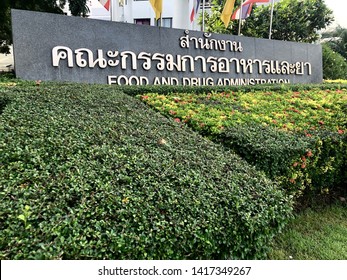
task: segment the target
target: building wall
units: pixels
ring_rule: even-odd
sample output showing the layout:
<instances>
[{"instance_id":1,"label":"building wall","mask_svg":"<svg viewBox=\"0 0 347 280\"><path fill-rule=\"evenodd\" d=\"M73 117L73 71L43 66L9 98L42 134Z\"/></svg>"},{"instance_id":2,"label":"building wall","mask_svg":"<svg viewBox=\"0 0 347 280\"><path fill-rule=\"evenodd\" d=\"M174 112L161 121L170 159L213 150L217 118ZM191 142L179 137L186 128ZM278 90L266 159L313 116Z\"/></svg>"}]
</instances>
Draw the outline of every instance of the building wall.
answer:
<instances>
[{"instance_id":1,"label":"building wall","mask_svg":"<svg viewBox=\"0 0 347 280\"><path fill-rule=\"evenodd\" d=\"M124 6L122 7L118 5L118 0L113 0L112 19L114 21L119 21L131 23L136 23L137 20L144 19L150 19L150 25L155 25L155 15L150 3L148 0L124 0ZM193 5L193 0L163 0L163 10L162 19L171 19L172 24L171 27L175 28L195 30L201 30L201 28L197 22L197 16L194 22L190 23L190 15ZM89 18L104 20L110 20L111 16L111 12L106 10L97 0L89 0L90 15ZM206 12L209 12L209 1L206 0Z\"/></svg>"}]
</instances>

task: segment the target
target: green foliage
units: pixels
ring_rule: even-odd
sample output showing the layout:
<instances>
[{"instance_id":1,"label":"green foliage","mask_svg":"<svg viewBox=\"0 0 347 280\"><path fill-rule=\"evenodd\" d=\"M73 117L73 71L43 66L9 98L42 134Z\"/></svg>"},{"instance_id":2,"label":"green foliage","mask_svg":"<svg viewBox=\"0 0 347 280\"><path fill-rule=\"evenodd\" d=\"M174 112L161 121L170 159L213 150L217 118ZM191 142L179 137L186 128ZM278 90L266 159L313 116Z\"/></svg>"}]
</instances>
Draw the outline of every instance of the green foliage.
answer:
<instances>
[{"instance_id":1,"label":"green foliage","mask_svg":"<svg viewBox=\"0 0 347 280\"><path fill-rule=\"evenodd\" d=\"M299 214L288 225L281 235L275 238L274 245L269 255L269 259L286 260L290 259L301 260L347 260L347 211L346 202L342 202L323 208L321 204L317 210L317 207L308 209Z\"/></svg>"},{"instance_id":2,"label":"green foliage","mask_svg":"<svg viewBox=\"0 0 347 280\"><path fill-rule=\"evenodd\" d=\"M25 230L28 230L31 226L30 222L29 224L29 219L31 215L32 212L30 210L30 206L26 205L25 204L23 211L22 209L22 214L18 215L18 219L23 221L24 223Z\"/></svg>"},{"instance_id":3,"label":"green foliage","mask_svg":"<svg viewBox=\"0 0 347 280\"><path fill-rule=\"evenodd\" d=\"M326 44L333 50L338 53L347 60L347 29L346 29L339 26L333 30L329 32L324 32L322 35L322 39L326 39Z\"/></svg>"},{"instance_id":4,"label":"green foliage","mask_svg":"<svg viewBox=\"0 0 347 280\"><path fill-rule=\"evenodd\" d=\"M19 9L44 12L55 13L63 14L63 9L67 1L65 0L27 0L23 1L5 0L1 0L0 5L0 53L9 53L10 51L9 47L12 43L11 18L11 14L10 9ZM72 14L76 16L86 16L89 11L87 4L87 0L74 0L69 2L69 8Z\"/></svg>"},{"instance_id":5,"label":"green foliage","mask_svg":"<svg viewBox=\"0 0 347 280\"><path fill-rule=\"evenodd\" d=\"M323 64L323 78L326 79L347 79L347 63L345 58L343 57L338 53L332 50L330 46L329 45L325 43L326 44L322 44Z\"/></svg>"},{"instance_id":6,"label":"green foliage","mask_svg":"<svg viewBox=\"0 0 347 280\"><path fill-rule=\"evenodd\" d=\"M238 23L239 22L230 20L229 25L226 29L224 24L220 19L226 0L212 0L211 3L211 12L207 13L205 13L205 31L208 32L227 34L237 34L237 29ZM235 2L235 6L240 5L241 1L237 0ZM202 25L202 17L200 17L199 20L199 24Z\"/></svg>"},{"instance_id":7,"label":"green foliage","mask_svg":"<svg viewBox=\"0 0 347 280\"><path fill-rule=\"evenodd\" d=\"M264 258L272 238L287 222L291 214L291 202L275 184L236 155L194 133L189 129L153 111L142 102L124 94L116 88L107 86L75 85L48 83L33 83L17 84L5 83L0 85L0 95L10 99L0 116L0 253L1 259L241 259Z\"/></svg>"},{"instance_id":8,"label":"green foliage","mask_svg":"<svg viewBox=\"0 0 347 280\"><path fill-rule=\"evenodd\" d=\"M272 39L302 42L314 42L319 38L318 31L327 27L333 20L332 11L328 9L323 0L283 0L275 3L273 16ZM250 17L245 20L241 29L241 33L246 36L262 38L269 38L270 13L271 5L260 5L254 6ZM224 4L212 10L212 14L206 20L207 31L219 33L234 34L238 34L238 21L230 23L230 27L225 29L220 20L220 14ZM217 4L218 0L213 2ZM234 7L238 7L239 4Z\"/></svg>"},{"instance_id":9,"label":"green foliage","mask_svg":"<svg viewBox=\"0 0 347 280\"><path fill-rule=\"evenodd\" d=\"M305 195L307 199L313 194L327 193L343 188L347 191L346 185L347 179L346 168L347 158L346 154L347 146L347 139L346 135L325 131L317 132L316 135L308 137L297 133L286 133L270 127L254 124L252 125L240 125L236 127L231 127L216 137L222 143L227 147L231 148L259 170L263 170L270 178L277 181L289 192L298 196Z\"/></svg>"},{"instance_id":10,"label":"green foliage","mask_svg":"<svg viewBox=\"0 0 347 280\"><path fill-rule=\"evenodd\" d=\"M69 10L70 10L72 15L74 16L78 16L87 17L87 16L90 11L88 6L87 5L87 0L75 0L71 1L71 0L69 2Z\"/></svg>"},{"instance_id":11,"label":"green foliage","mask_svg":"<svg viewBox=\"0 0 347 280\"><path fill-rule=\"evenodd\" d=\"M167 95L179 93L186 93L195 95L200 94L205 94L210 92L219 93L228 92L226 91L234 92L245 93L262 91L265 92L269 91L277 93L284 93L289 91L296 92L294 91L317 90L334 90L347 89L347 83L337 84L336 81L330 81L330 83L320 84L263 84L248 86L174 86L170 85L140 86L112 86L124 92L128 95L134 96L141 95L149 93L155 93L163 95Z\"/></svg>"},{"instance_id":12,"label":"green foliage","mask_svg":"<svg viewBox=\"0 0 347 280\"><path fill-rule=\"evenodd\" d=\"M197 94L173 94L167 95L145 94L140 98L168 116L175 117L175 121L185 123L200 133L220 143L236 152L258 169L263 171L271 178L280 183L283 188L296 195L308 195L336 190L342 187L347 191L346 185L347 141L346 137L347 125L347 100L346 89L320 90L313 88L309 91L257 91L249 93L228 91L219 93Z\"/></svg>"},{"instance_id":13,"label":"green foliage","mask_svg":"<svg viewBox=\"0 0 347 280\"><path fill-rule=\"evenodd\" d=\"M11 35L12 37L11 30L11 22L10 11L9 7L8 0L2 0L2 2L0 2L0 53L4 53L8 54L10 50L9 45L11 44L12 40Z\"/></svg>"},{"instance_id":14,"label":"green foliage","mask_svg":"<svg viewBox=\"0 0 347 280\"><path fill-rule=\"evenodd\" d=\"M283 177L287 188L292 164L306 154L314 144L314 140L310 138L292 133L285 132L272 127L256 124L252 124L247 124L229 127L218 136L219 141L224 145L232 149L238 153L245 159L259 169L264 171L270 177L274 179L279 177Z\"/></svg>"},{"instance_id":15,"label":"green foliage","mask_svg":"<svg viewBox=\"0 0 347 280\"><path fill-rule=\"evenodd\" d=\"M332 11L328 9L324 1L325 0L308 0L304 1L296 0L284 0L275 4L274 9L272 35L273 39L303 42L314 42L319 38L318 31L327 27L333 20ZM262 19L259 18L266 15L261 13L255 16L255 20L253 25L247 26L251 30L260 24L262 24ZM262 9L265 13L269 14L269 7L266 9ZM266 32L262 37L268 36L268 32Z\"/></svg>"}]
</instances>

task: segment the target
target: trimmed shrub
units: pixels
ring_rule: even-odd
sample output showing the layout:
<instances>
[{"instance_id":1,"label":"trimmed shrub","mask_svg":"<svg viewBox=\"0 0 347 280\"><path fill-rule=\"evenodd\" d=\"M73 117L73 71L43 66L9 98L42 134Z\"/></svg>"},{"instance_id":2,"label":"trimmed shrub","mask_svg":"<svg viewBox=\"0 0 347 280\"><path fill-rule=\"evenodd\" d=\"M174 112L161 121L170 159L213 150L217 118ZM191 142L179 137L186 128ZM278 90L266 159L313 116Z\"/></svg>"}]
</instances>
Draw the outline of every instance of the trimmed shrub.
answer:
<instances>
[{"instance_id":1,"label":"trimmed shrub","mask_svg":"<svg viewBox=\"0 0 347 280\"><path fill-rule=\"evenodd\" d=\"M224 145L231 148L239 154L245 159L257 167L257 169L263 170L269 177L274 178L281 176L289 175L289 168L297 159L306 154L309 149L311 149L315 142L314 138L308 138L294 133L281 131L273 127L256 124L246 124L235 127L230 127L215 138Z\"/></svg>"},{"instance_id":2,"label":"trimmed shrub","mask_svg":"<svg viewBox=\"0 0 347 280\"><path fill-rule=\"evenodd\" d=\"M10 99L6 96L2 96L0 93L0 116L7 105L10 101Z\"/></svg>"},{"instance_id":3,"label":"trimmed shrub","mask_svg":"<svg viewBox=\"0 0 347 280\"><path fill-rule=\"evenodd\" d=\"M309 195L325 192L339 190L347 191L345 169L347 158L346 148L347 116L347 97L345 89L323 90L315 88L314 90L297 92L287 91L280 92L270 91L260 91L245 93L241 91L231 92L197 94L182 94L178 93L169 95L147 94L139 97L144 101L166 115L187 124L201 134L230 148L271 178L281 183L281 186L293 194L300 195L304 194Z\"/></svg>"},{"instance_id":4,"label":"trimmed shrub","mask_svg":"<svg viewBox=\"0 0 347 280\"><path fill-rule=\"evenodd\" d=\"M280 92L297 91L312 90L316 89L323 90L327 90L342 89L347 88L347 84L326 83L328 84L268 84L248 86L173 86L165 85L143 86L111 86L131 96L143 95L150 93L155 93L165 95L184 93L185 94L206 94L210 92L219 93L226 92L230 92L234 91L244 93L262 91Z\"/></svg>"},{"instance_id":5,"label":"trimmed shrub","mask_svg":"<svg viewBox=\"0 0 347 280\"><path fill-rule=\"evenodd\" d=\"M317 132L316 133L316 142L313 151L315 153L312 157L312 161L308 161L306 175L311 186L311 190L329 193L337 191L347 194L347 133L341 134L326 130L322 130Z\"/></svg>"},{"instance_id":6,"label":"trimmed shrub","mask_svg":"<svg viewBox=\"0 0 347 280\"><path fill-rule=\"evenodd\" d=\"M0 119L0 255L2 259L255 259L264 258L272 238L286 223L292 214L291 200L271 181L239 157L175 122L156 113L142 103L109 86L73 85L46 83L36 86L7 88L11 93L11 101L4 109Z\"/></svg>"},{"instance_id":7,"label":"trimmed shrub","mask_svg":"<svg viewBox=\"0 0 347 280\"><path fill-rule=\"evenodd\" d=\"M323 78L326 79L347 79L347 63L345 58L338 53L331 49L331 47L327 44L322 44L323 62Z\"/></svg>"},{"instance_id":8,"label":"trimmed shrub","mask_svg":"<svg viewBox=\"0 0 347 280\"><path fill-rule=\"evenodd\" d=\"M246 124L235 127L230 127L225 131L219 135L215 135L215 140L230 148L259 170L263 170L270 178L277 181L291 194L300 195L304 194L308 196L319 193L333 191L340 189L347 191L346 185L347 179L346 173L347 153L347 134L341 135L335 132L327 131L317 131L308 133L309 137L303 134L290 132L285 132L269 126L263 126L256 124Z\"/></svg>"}]
</instances>

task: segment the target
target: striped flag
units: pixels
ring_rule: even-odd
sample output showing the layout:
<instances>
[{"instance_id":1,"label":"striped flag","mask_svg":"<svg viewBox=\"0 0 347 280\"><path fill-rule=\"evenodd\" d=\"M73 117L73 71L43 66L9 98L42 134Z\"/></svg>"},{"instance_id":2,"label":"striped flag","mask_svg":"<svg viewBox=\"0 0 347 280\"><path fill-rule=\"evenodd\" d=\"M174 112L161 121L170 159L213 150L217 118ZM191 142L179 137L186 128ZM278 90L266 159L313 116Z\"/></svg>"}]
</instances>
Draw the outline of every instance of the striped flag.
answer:
<instances>
[{"instance_id":1,"label":"striped flag","mask_svg":"<svg viewBox=\"0 0 347 280\"><path fill-rule=\"evenodd\" d=\"M226 2L223 10L221 16L221 20L224 22L226 29L229 24L232 13L234 8L235 0L226 0Z\"/></svg>"},{"instance_id":2,"label":"striped flag","mask_svg":"<svg viewBox=\"0 0 347 280\"><path fill-rule=\"evenodd\" d=\"M242 8L242 12L241 19L245 19L250 16L252 9L254 3L267 3L271 0L247 0L243 3ZM239 8L237 9L236 9L231 18L232 20L236 20L240 19L240 15L241 9Z\"/></svg>"},{"instance_id":3,"label":"striped flag","mask_svg":"<svg viewBox=\"0 0 347 280\"><path fill-rule=\"evenodd\" d=\"M198 13L199 8L200 4L200 0L194 0L194 2L190 17L190 21L193 22L195 18Z\"/></svg>"},{"instance_id":4,"label":"striped flag","mask_svg":"<svg viewBox=\"0 0 347 280\"><path fill-rule=\"evenodd\" d=\"M157 21L161 16L162 12L162 0L150 0L150 2L155 13Z\"/></svg>"},{"instance_id":5,"label":"striped flag","mask_svg":"<svg viewBox=\"0 0 347 280\"><path fill-rule=\"evenodd\" d=\"M110 1L112 0L98 0L105 8L106 9L109 11L110 9Z\"/></svg>"}]
</instances>

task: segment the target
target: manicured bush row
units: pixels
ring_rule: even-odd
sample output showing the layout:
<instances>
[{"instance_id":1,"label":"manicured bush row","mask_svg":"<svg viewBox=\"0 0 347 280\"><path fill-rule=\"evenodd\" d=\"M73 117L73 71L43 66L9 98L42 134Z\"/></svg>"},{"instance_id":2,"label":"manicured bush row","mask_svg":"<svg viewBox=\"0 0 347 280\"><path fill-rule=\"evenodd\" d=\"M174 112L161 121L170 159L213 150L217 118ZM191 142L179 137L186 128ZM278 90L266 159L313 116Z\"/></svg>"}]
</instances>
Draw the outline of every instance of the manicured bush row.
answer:
<instances>
[{"instance_id":1,"label":"manicured bush row","mask_svg":"<svg viewBox=\"0 0 347 280\"><path fill-rule=\"evenodd\" d=\"M181 93L188 94L205 94L211 92L219 93L224 92L232 92L230 91L243 92L269 91L276 92L299 91L317 89L326 90L345 89L347 88L347 84L335 83L327 83L325 84L270 84L247 86L172 86L166 85L144 86L114 86L125 93L132 96L143 95L149 93L155 93L164 95Z\"/></svg>"},{"instance_id":2,"label":"manicured bush row","mask_svg":"<svg viewBox=\"0 0 347 280\"><path fill-rule=\"evenodd\" d=\"M315 88L309 91L258 91L252 92L232 91L218 93L190 94L175 93L167 95L157 94L145 94L140 96L141 99L164 114L173 117L175 121L185 123L200 133L230 148L259 169L263 170L271 178L280 182L283 187L292 193L300 195L304 193L309 194L325 192L340 189L347 191L345 167L347 160L346 146L347 118L347 89L324 90Z\"/></svg>"},{"instance_id":3,"label":"manicured bush row","mask_svg":"<svg viewBox=\"0 0 347 280\"><path fill-rule=\"evenodd\" d=\"M189 129L155 112L141 102L109 86L72 85L47 83L29 86L1 86L12 99L4 107L0 119L0 255L1 259L251 259L264 258L272 238L286 223L292 214L291 200L270 180L235 154L193 132Z\"/></svg>"},{"instance_id":4,"label":"manicured bush row","mask_svg":"<svg viewBox=\"0 0 347 280\"><path fill-rule=\"evenodd\" d=\"M347 77L347 65L346 60L342 55L337 52L335 52L327 43L322 44L323 60L323 75L324 79L346 79Z\"/></svg>"},{"instance_id":5,"label":"manicured bush row","mask_svg":"<svg viewBox=\"0 0 347 280\"><path fill-rule=\"evenodd\" d=\"M314 145L315 139L292 133L285 132L269 126L254 124L242 124L235 127L229 127L219 135L215 137L216 140L240 154L246 160L254 165L259 169L264 171L269 177L274 178L281 176L287 178L290 172L290 168L293 163L307 153Z\"/></svg>"},{"instance_id":6,"label":"manicured bush row","mask_svg":"<svg viewBox=\"0 0 347 280\"><path fill-rule=\"evenodd\" d=\"M329 131L320 131L314 132L308 137L304 134L289 132L285 132L269 126L262 126L258 124L248 124L235 127L230 127L225 131L220 134L215 136L215 141L219 142L235 151L259 170L263 170L270 178L279 182L289 192L298 196L303 194L307 196L324 192L335 191L339 189L346 192L347 176L346 170L347 156L347 135Z\"/></svg>"},{"instance_id":7,"label":"manicured bush row","mask_svg":"<svg viewBox=\"0 0 347 280\"><path fill-rule=\"evenodd\" d=\"M10 101L10 98L9 98L3 94L1 92L0 95L0 114L1 114L7 105Z\"/></svg>"}]
</instances>

